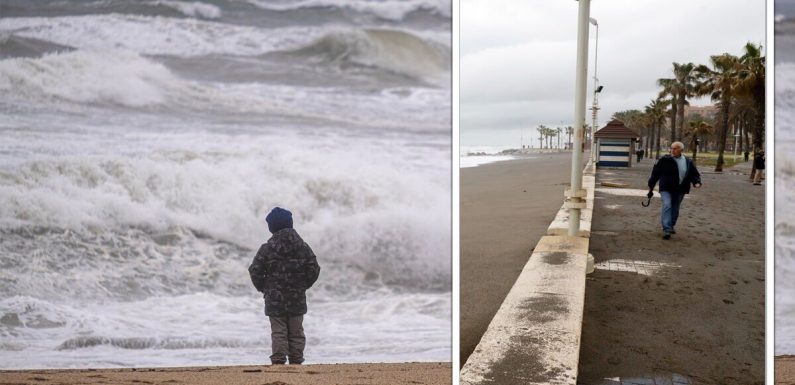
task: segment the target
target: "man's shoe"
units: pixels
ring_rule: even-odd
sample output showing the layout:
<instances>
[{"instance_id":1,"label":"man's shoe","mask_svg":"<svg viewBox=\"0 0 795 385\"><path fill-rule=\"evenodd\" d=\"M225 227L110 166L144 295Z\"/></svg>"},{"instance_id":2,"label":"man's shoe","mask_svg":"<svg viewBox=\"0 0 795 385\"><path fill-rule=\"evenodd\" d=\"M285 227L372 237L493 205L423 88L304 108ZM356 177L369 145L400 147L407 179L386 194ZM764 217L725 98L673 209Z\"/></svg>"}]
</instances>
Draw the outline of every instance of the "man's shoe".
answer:
<instances>
[{"instance_id":1,"label":"man's shoe","mask_svg":"<svg viewBox=\"0 0 795 385\"><path fill-rule=\"evenodd\" d=\"M662 237L663 239L668 240L671 238L671 233L667 232L666 231Z\"/></svg>"},{"instance_id":2,"label":"man's shoe","mask_svg":"<svg viewBox=\"0 0 795 385\"><path fill-rule=\"evenodd\" d=\"M676 232L673 228L670 232L670 234L676 234Z\"/></svg>"}]
</instances>

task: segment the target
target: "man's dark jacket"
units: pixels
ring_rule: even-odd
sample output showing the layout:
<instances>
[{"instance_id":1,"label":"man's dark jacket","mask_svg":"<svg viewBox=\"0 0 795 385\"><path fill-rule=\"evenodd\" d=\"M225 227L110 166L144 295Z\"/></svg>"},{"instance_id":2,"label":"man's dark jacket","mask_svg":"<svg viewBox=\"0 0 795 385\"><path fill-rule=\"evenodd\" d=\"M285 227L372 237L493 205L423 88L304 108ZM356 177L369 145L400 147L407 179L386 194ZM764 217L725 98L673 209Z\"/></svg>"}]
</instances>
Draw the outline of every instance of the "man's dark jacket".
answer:
<instances>
[{"instance_id":1,"label":"man's dark jacket","mask_svg":"<svg viewBox=\"0 0 795 385\"><path fill-rule=\"evenodd\" d=\"M651 176L648 181L649 190L653 189L658 180L660 184L659 191L661 192L666 191L672 193L685 194L689 193L691 184L701 184L700 175L695 165L690 158L685 157L687 166L687 172L681 184L679 182L679 171L677 163L673 156L669 154L662 157L658 160L653 169Z\"/></svg>"},{"instance_id":2,"label":"man's dark jacket","mask_svg":"<svg viewBox=\"0 0 795 385\"><path fill-rule=\"evenodd\" d=\"M269 316L280 317L303 315L307 313L306 297L305 293L315 282L319 276L320 268L312 250L292 228L286 228L276 232L267 242L261 246L249 268L250 277L256 289L264 294L265 306L265 314Z\"/></svg>"},{"instance_id":3,"label":"man's dark jacket","mask_svg":"<svg viewBox=\"0 0 795 385\"><path fill-rule=\"evenodd\" d=\"M759 170L764 170L765 168L765 160L764 155L758 153L754 155L753 166L753 168Z\"/></svg>"}]
</instances>

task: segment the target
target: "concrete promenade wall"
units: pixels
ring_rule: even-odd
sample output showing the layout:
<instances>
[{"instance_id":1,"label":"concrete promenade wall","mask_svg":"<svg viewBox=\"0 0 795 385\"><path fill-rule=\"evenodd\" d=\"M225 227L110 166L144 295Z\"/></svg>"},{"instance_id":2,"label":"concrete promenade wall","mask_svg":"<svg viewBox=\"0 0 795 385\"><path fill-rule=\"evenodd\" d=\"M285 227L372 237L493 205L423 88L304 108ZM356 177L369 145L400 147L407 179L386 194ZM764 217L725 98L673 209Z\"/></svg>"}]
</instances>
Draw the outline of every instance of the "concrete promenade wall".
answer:
<instances>
[{"instance_id":1,"label":"concrete promenade wall","mask_svg":"<svg viewBox=\"0 0 795 385\"><path fill-rule=\"evenodd\" d=\"M581 211L579 237L590 237L593 209L594 205L595 171L595 167L593 162L589 161L584 169L582 186L586 191L586 208ZM568 235L568 223L569 215L567 209L561 207L555 218L548 228L547 235Z\"/></svg>"},{"instance_id":2,"label":"concrete promenade wall","mask_svg":"<svg viewBox=\"0 0 795 385\"><path fill-rule=\"evenodd\" d=\"M588 252L595 183L595 168L590 161L584 170L583 187L586 191L586 207L581 214L580 232L578 237L567 236L568 214L563 207L548 229L548 235L541 238L514 285L506 297L475 350L461 369L461 385L492 384L576 384L583 315L586 272L588 268Z\"/></svg>"}]
</instances>

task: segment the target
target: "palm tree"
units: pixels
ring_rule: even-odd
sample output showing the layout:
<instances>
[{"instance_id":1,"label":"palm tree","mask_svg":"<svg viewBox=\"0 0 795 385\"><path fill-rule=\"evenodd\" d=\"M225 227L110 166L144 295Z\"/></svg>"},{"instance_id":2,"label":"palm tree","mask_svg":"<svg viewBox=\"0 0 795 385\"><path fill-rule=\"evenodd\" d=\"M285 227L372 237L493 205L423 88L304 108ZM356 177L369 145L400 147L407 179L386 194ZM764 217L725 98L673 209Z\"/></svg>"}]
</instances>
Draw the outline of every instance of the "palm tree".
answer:
<instances>
[{"instance_id":1,"label":"palm tree","mask_svg":"<svg viewBox=\"0 0 795 385\"><path fill-rule=\"evenodd\" d=\"M642 119L642 123L646 130L645 145L642 147L646 149L646 153L649 158L653 157L652 156L652 141L654 137L655 133L656 121L652 118L650 114L644 112Z\"/></svg>"},{"instance_id":2,"label":"palm tree","mask_svg":"<svg viewBox=\"0 0 795 385\"><path fill-rule=\"evenodd\" d=\"M704 65L699 65L696 70L701 81L697 86L696 90L699 95L710 95L712 101L716 101L720 111L718 115L717 127L718 137L718 157L715 169L716 172L722 172L724 161L724 154L727 134L729 127L730 110L733 102L733 89L736 85L737 75L741 65L738 57L727 53L711 56L710 59L713 69L711 69Z\"/></svg>"},{"instance_id":3,"label":"palm tree","mask_svg":"<svg viewBox=\"0 0 795 385\"><path fill-rule=\"evenodd\" d=\"M684 116L685 105L689 105L686 98L695 96L695 86L697 82L697 74L695 70L695 65L692 63L681 64L674 62L673 64L676 83L676 100L677 104L676 113L678 122L677 126L679 135L677 139L682 139L685 127Z\"/></svg>"},{"instance_id":4,"label":"palm tree","mask_svg":"<svg viewBox=\"0 0 795 385\"><path fill-rule=\"evenodd\" d=\"M699 138L712 133L713 126L706 122L700 119L689 121L689 126L690 128L688 133L691 137L690 142L690 146L693 150L692 160L695 164L696 161L699 141Z\"/></svg>"},{"instance_id":5,"label":"palm tree","mask_svg":"<svg viewBox=\"0 0 795 385\"><path fill-rule=\"evenodd\" d=\"M741 66L737 74L736 92L737 96L749 96L753 101L755 112L752 127L753 131L754 149L755 152L763 148L765 125L765 56L761 55L762 46L753 44L749 42L744 47L744 52L739 61Z\"/></svg>"},{"instance_id":6,"label":"palm tree","mask_svg":"<svg viewBox=\"0 0 795 385\"><path fill-rule=\"evenodd\" d=\"M558 144L558 149L560 149L560 145L561 133L563 130L561 127L557 127L556 132L557 130Z\"/></svg>"},{"instance_id":7,"label":"palm tree","mask_svg":"<svg viewBox=\"0 0 795 385\"><path fill-rule=\"evenodd\" d=\"M543 141L546 130L546 128L544 125L539 125L537 128L538 133L539 131L539 135L540 149L543 149Z\"/></svg>"},{"instance_id":8,"label":"palm tree","mask_svg":"<svg viewBox=\"0 0 795 385\"><path fill-rule=\"evenodd\" d=\"M551 128L547 128L546 130L547 142L547 148L550 149L552 148L552 136L553 138L556 134L556 130Z\"/></svg>"},{"instance_id":9,"label":"palm tree","mask_svg":"<svg viewBox=\"0 0 795 385\"><path fill-rule=\"evenodd\" d=\"M659 94L658 99L661 99L670 96L668 103L671 107L670 123L671 131L671 142L675 142L676 132L677 99L678 91L677 86L678 84L675 78L662 78L657 81L659 86L663 87Z\"/></svg>"},{"instance_id":10,"label":"palm tree","mask_svg":"<svg viewBox=\"0 0 795 385\"><path fill-rule=\"evenodd\" d=\"M747 135L749 127L754 127L757 117L757 112L755 103L750 96L739 96L735 101L730 112L730 121L732 125L737 128L735 132L738 138L738 144L740 149L747 149L751 146L747 142Z\"/></svg>"},{"instance_id":11,"label":"palm tree","mask_svg":"<svg viewBox=\"0 0 795 385\"><path fill-rule=\"evenodd\" d=\"M649 105L645 107L645 112L649 117L650 122L652 123L653 145L656 149L655 159L659 159L660 155L660 146L661 130L666 118L666 108L670 102L670 100L666 100L659 97L657 99L653 99ZM651 148L649 148L649 157L651 157Z\"/></svg>"},{"instance_id":12,"label":"palm tree","mask_svg":"<svg viewBox=\"0 0 795 385\"><path fill-rule=\"evenodd\" d=\"M612 119L616 119L622 121L626 126L631 128L642 127L644 126L644 114L641 110L633 109L629 110L621 111L617 112L612 115ZM643 136L642 131L641 132L641 136Z\"/></svg>"},{"instance_id":13,"label":"palm tree","mask_svg":"<svg viewBox=\"0 0 795 385\"><path fill-rule=\"evenodd\" d=\"M571 146L571 137L573 133L573 127L571 126L567 126L565 129L565 131L568 136L568 146Z\"/></svg>"}]
</instances>

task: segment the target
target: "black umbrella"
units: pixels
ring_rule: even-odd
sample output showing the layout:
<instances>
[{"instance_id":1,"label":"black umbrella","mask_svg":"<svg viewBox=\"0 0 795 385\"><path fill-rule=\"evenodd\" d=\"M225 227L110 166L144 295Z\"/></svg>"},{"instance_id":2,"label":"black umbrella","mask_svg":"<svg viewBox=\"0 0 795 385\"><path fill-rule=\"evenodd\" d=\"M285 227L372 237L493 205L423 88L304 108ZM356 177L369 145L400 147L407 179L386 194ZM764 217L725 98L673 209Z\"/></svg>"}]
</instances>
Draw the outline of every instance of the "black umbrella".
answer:
<instances>
[{"instance_id":1,"label":"black umbrella","mask_svg":"<svg viewBox=\"0 0 795 385\"><path fill-rule=\"evenodd\" d=\"M643 207L647 207L650 205L650 201L653 196L653 192L651 191L649 191L647 195L648 200L644 203L644 202L641 203Z\"/></svg>"}]
</instances>

